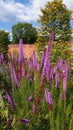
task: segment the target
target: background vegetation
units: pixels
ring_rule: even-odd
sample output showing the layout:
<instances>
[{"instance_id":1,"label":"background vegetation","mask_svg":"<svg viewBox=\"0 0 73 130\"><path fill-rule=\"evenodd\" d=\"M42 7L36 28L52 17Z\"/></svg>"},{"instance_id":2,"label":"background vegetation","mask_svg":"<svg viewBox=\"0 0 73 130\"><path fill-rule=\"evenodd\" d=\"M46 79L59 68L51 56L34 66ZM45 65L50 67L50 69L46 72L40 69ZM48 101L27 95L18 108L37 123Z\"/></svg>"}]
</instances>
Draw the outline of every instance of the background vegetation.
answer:
<instances>
[{"instance_id":1,"label":"background vegetation","mask_svg":"<svg viewBox=\"0 0 73 130\"><path fill-rule=\"evenodd\" d=\"M31 25L33 24L27 23L19 23L15 25L12 27L12 39L13 43L18 43L21 37L23 39L23 43L28 44L34 44L32 43L36 42L37 34L37 29L36 28Z\"/></svg>"}]
</instances>

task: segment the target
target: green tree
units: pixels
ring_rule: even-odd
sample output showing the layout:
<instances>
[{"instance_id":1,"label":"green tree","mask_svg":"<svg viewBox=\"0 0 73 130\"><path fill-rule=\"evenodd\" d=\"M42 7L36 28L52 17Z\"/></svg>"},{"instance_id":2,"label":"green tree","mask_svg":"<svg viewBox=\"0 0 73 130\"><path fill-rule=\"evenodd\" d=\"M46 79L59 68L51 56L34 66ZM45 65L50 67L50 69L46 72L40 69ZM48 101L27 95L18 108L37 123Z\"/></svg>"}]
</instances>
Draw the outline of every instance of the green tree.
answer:
<instances>
[{"instance_id":1,"label":"green tree","mask_svg":"<svg viewBox=\"0 0 73 130\"><path fill-rule=\"evenodd\" d=\"M36 28L31 25L33 24L25 23L19 23L15 25L12 27L12 35L13 41L14 43L18 43L20 38L22 38L24 43L29 44L27 43L31 44L35 42L37 37L37 32Z\"/></svg>"},{"instance_id":2,"label":"green tree","mask_svg":"<svg viewBox=\"0 0 73 130\"><path fill-rule=\"evenodd\" d=\"M0 30L0 53L4 53L2 54L6 55L8 51L8 45L10 42L9 33L4 31L5 30Z\"/></svg>"},{"instance_id":3,"label":"green tree","mask_svg":"<svg viewBox=\"0 0 73 130\"><path fill-rule=\"evenodd\" d=\"M59 41L60 40L64 42L64 41L68 41L71 40L71 24L70 26L71 14L72 12L68 9L67 8L65 4L64 5L62 0L54 0L50 2L47 2L47 3L44 9L41 9L42 15L39 16L39 18L38 22L40 23L40 27L38 35L37 44L39 49L42 49L46 43L48 41L50 32L53 31L55 35L55 41Z\"/></svg>"}]
</instances>

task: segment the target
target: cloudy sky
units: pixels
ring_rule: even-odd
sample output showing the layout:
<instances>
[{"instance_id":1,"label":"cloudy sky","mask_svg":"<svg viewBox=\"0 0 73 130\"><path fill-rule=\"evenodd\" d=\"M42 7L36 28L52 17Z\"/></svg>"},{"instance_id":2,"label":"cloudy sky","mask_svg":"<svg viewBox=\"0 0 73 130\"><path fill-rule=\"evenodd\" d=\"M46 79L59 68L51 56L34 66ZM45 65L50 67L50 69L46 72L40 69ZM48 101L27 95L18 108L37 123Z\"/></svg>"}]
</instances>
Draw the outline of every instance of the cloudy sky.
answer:
<instances>
[{"instance_id":1,"label":"cloudy sky","mask_svg":"<svg viewBox=\"0 0 73 130\"><path fill-rule=\"evenodd\" d=\"M45 6L45 5L48 1L52 1L50 0L0 0L0 30L5 30L11 32L11 29L13 25L19 22L28 22L33 24L33 26L37 26L37 23L36 22L38 18L38 15L41 14L40 9L40 8ZM63 3L66 4L66 5L69 9L73 11L73 0L63 0ZM71 22L72 28L73 26L73 22Z\"/></svg>"}]
</instances>

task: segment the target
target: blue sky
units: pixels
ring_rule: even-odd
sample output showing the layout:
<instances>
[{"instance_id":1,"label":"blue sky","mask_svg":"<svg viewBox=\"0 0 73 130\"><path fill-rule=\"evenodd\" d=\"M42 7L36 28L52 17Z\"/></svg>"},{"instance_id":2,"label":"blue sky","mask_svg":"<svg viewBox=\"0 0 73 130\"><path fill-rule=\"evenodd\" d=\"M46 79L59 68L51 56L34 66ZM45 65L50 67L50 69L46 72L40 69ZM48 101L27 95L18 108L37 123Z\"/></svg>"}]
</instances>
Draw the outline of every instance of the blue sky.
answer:
<instances>
[{"instance_id":1,"label":"blue sky","mask_svg":"<svg viewBox=\"0 0 73 130\"><path fill-rule=\"evenodd\" d=\"M40 10L41 6L42 8L46 6L45 5L48 1L52 1L50 0L0 0L0 30L5 30L10 32L11 35L12 27L12 26L18 23L19 22L28 22L33 24L33 26L37 26L38 25L37 22L36 22L39 17L38 15L41 14ZM66 4L67 8L73 11L73 0L63 0L63 3ZM71 23L71 24L73 28L73 20Z\"/></svg>"}]
</instances>

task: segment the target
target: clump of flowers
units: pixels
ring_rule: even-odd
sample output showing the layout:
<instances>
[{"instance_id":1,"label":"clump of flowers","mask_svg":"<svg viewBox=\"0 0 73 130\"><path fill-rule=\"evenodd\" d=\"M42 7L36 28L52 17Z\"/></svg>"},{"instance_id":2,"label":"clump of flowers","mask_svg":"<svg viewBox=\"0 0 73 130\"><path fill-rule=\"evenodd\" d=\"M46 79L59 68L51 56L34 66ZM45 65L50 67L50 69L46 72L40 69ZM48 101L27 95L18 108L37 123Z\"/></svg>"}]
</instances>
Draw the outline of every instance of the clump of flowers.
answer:
<instances>
[{"instance_id":1,"label":"clump of flowers","mask_svg":"<svg viewBox=\"0 0 73 130\"><path fill-rule=\"evenodd\" d=\"M71 100L72 99L71 92L72 91L68 92L70 88L69 84L70 70L70 65L69 61L68 56L64 62L61 57L54 66L51 63L51 57L52 47L54 38L54 34L53 31L50 35L50 38L48 43L48 47L44 49L42 55L40 63L34 51L32 55L31 55L29 59L25 59L24 55L23 54L23 43L22 39L20 39L19 44L19 55L20 56L16 57L15 53L12 58L10 54L9 57L8 63L6 63L2 54L0 56L0 66L2 70L2 72L0 69L0 74L2 78L3 75L2 90L2 99L5 105L4 104L3 108L7 108L9 114L6 118L6 129L8 129L8 121L10 116L10 118L11 124L10 124L13 129L16 130L23 130L21 129L30 130L38 130L36 129L42 130L46 130L46 128L52 130L67 130L67 129L71 130L73 125L72 126L73 120L73 112L72 114L73 106ZM7 67L7 68L4 67L8 66ZM7 96L6 97L6 98L3 97Z\"/></svg>"}]
</instances>

